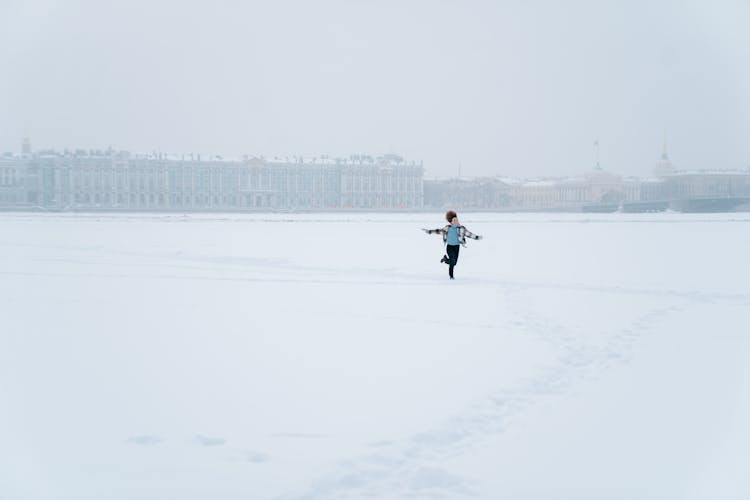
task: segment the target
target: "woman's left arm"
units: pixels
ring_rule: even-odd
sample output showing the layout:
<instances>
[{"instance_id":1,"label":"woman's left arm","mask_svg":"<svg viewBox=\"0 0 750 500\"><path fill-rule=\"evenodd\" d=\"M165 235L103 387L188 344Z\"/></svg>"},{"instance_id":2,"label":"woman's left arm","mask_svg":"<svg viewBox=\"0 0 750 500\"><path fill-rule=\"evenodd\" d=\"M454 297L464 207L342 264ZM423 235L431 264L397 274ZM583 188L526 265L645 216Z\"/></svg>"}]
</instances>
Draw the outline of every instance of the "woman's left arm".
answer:
<instances>
[{"instance_id":1,"label":"woman's left arm","mask_svg":"<svg viewBox=\"0 0 750 500\"><path fill-rule=\"evenodd\" d=\"M466 237L476 240L478 240L482 239L482 236L473 234L469 230L464 227L464 233Z\"/></svg>"}]
</instances>

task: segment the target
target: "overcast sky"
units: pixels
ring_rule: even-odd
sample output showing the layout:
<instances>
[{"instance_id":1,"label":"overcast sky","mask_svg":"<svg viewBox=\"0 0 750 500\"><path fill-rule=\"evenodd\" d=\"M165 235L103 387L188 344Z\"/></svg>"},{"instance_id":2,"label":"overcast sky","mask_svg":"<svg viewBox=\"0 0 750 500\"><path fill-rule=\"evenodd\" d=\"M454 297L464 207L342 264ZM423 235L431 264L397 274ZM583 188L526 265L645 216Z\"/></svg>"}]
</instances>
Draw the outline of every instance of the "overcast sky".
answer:
<instances>
[{"instance_id":1,"label":"overcast sky","mask_svg":"<svg viewBox=\"0 0 750 500\"><path fill-rule=\"evenodd\" d=\"M456 175L460 164L464 176L493 175L533 176L578 174L593 167L595 138L599 140L602 167L623 174L648 175L660 154L663 130L667 131L671 159L681 168L748 168L750 155L750 0L688 1L416 1L398 0L208 2L0 0L0 151L19 151L22 136L30 136L34 148L107 148L178 153L329 156L394 152L425 163L427 177Z\"/></svg>"}]
</instances>

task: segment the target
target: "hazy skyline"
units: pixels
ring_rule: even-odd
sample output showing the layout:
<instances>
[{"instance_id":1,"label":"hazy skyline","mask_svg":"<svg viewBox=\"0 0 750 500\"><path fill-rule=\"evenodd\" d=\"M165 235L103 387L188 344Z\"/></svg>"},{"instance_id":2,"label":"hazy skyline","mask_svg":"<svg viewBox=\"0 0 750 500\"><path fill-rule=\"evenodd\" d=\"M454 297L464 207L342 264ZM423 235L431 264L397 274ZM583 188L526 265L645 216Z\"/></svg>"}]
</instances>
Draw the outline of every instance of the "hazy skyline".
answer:
<instances>
[{"instance_id":1,"label":"hazy skyline","mask_svg":"<svg viewBox=\"0 0 750 500\"><path fill-rule=\"evenodd\" d=\"M22 137L30 137L34 148L118 149L225 155L305 156L396 153L425 164L427 177L454 175L460 165L464 176L493 175L575 175L594 166L594 141L599 139L602 168L627 175L648 175L661 152L662 134L666 128L671 158L679 168L744 168L750 165L750 33L750 1L692 2L395 2L391 1L169 2L0 1L0 151L18 151Z\"/></svg>"}]
</instances>

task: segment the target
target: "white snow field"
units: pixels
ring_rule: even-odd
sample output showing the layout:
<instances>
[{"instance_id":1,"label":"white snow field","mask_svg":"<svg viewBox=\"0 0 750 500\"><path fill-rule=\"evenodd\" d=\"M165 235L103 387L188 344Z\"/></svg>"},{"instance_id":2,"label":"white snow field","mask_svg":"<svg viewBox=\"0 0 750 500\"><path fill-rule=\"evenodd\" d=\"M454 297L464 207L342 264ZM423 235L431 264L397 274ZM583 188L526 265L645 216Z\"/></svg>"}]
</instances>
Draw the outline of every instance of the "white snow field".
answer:
<instances>
[{"instance_id":1,"label":"white snow field","mask_svg":"<svg viewBox=\"0 0 750 500\"><path fill-rule=\"evenodd\" d=\"M0 214L0 499L138 500L408 498L553 499L748 499L750 488L750 214L699 215L459 214L466 227L485 238L462 248L455 281L448 281L440 237L424 235L419 228L443 226L442 214L214 214L208 215L120 214Z\"/></svg>"}]
</instances>

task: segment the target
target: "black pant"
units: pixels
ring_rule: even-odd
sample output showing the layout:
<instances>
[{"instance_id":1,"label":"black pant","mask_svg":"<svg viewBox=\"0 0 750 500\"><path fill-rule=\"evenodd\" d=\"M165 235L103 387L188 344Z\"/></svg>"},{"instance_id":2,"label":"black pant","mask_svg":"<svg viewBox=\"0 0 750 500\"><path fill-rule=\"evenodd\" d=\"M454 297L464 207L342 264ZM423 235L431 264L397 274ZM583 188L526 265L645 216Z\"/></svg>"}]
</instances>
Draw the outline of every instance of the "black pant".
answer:
<instances>
[{"instance_id":1,"label":"black pant","mask_svg":"<svg viewBox=\"0 0 750 500\"><path fill-rule=\"evenodd\" d=\"M446 250L449 260L448 265L449 263L449 276L453 278L453 270L457 263L459 255L460 245L447 245Z\"/></svg>"}]
</instances>

